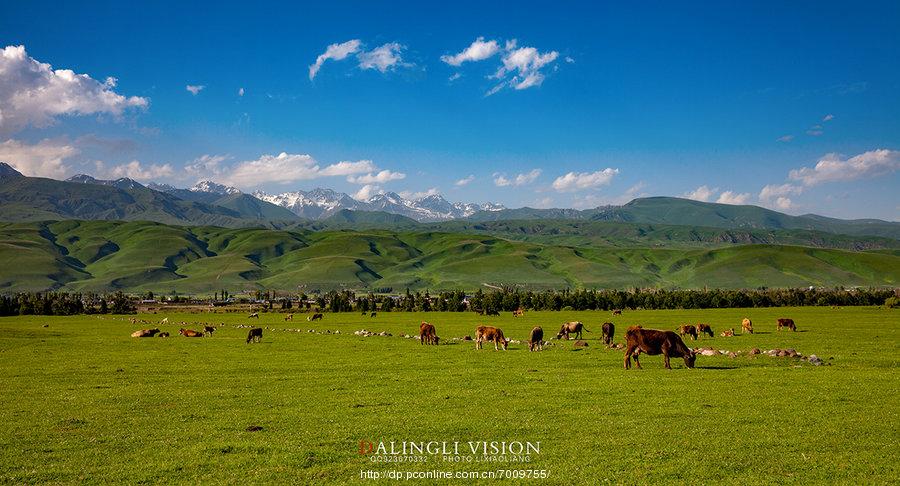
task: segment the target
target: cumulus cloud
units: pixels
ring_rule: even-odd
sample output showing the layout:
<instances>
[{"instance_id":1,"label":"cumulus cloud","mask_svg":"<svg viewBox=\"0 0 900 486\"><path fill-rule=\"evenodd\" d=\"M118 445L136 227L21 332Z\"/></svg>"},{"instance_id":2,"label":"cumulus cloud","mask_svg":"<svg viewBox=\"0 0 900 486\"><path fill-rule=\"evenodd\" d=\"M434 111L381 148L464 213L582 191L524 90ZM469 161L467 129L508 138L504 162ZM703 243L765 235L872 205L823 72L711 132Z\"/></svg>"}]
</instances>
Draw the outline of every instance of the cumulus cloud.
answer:
<instances>
[{"instance_id":1,"label":"cumulus cloud","mask_svg":"<svg viewBox=\"0 0 900 486\"><path fill-rule=\"evenodd\" d=\"M98 171L103 173L108 178L112 179L125 178L125 177L140 181L146 181L169 177L174 174L174 168L169 164L152 164L148 166L144 166L141 162L134 160L128 163L114 166L107 170L103 170L103 163L97 163Z\"/></svg>"},{"instance_id":2,"label":"cumulus cloud","mask_svg":"<svg viewBox=\"0 0 900 486\"><path fill-rule=\"evenodd\" d=\"M360 39L354 39L341 43L329 44L324 53L318 56L314 64L309 66L309 79L313 80L326 60L331 60L338 61L346 58L350 55L359 51L361 44Z\"/></svg>"},{"instance_id":3,"label":"cumulus cloud","mask_svg":"<svg viewBox=\"0 0 900 486\"><path fill-rule=\"evenodd\" d=\"M219 175L222 171L221 162L227 160L228 156L218 155L214 155L204 154L185 165L184 170L190 175L205 178L210 178Z\"/></svg>"},{"instance_id":4,"label":"cumulus cloud","mask_svg":"<svg viewBox=\"0 0 900 486\"><path fill-rule=\"evenodd\" d=\"M779 185L775 184L766 185L761 191L758 196L759 202L765 206L774 207L778 209L785 210L789 209L793 207L793 203L789 196L794 195L800 195L803 191L803 187L788 183Z\"/></svg>"},{"instance_id":5,"label":"cumulus cloud","mask_svg":"<svg viewBox=\"0 0 900 486\"><path fill-rule=\"evenodd\" d=\"M358 58L360 69L376 69L383 73L399 65L403 65L402 57L400 53L405 48L401 44L395 42L391 43L387 43L372 50L359 53Z\"/></svg>"},{"instance_id":6,"label":"cumulus cloud","mask_svg":"<svg viewBox=\"0 0 900 486\"><path fill-rule=\"evenodd\" d=\"M517 47L516 40L507 42L506 50L502 57L502 65L492 77L503 81L489 91L488 95L496 93L500 89L508 86L517 90L521 90L541 85L545 77L541 69L555 61L560 54L556 51L551 51L542 53L533 47ZM512 78L505 79L511 72Z\"/></svg>"},{"instance_id":7,"label":"cumulus cloud","mask_svg":"<svg viewBox=\"0 0 900 486\"><path fill-rule=\"evenodd\" d=\"M485 41L483 37L479 37L474 41L464 50L454 55L443 55L440 59L449 65L458 67L465 62L475 62L485 60L497 54L500 50L500 46L496 40Z\"/></svg>"},{"instance_id":8,"label":"cumulus cloud","mask_svg":"<svg viewBox=\"0 0 900 486\"><path fill-rule=\"evenodd\" d=\"M706 185L702 185L692 191L685 193L684 196L685 198L703 202L708 202L713 195L718 192L718 188L710 188Z\"/></svg>"},{"instance_id":9,"label":"cumulus cloud","mask_svg":"<svg viewBox=\"0 0 900 486\"><path fill-rule=\"evenodd\" d=\"M283 152L278 155L263 155L257 159L239 162L226 171L222 171L221 182L238 187L253 187L265 183L288 183L300 180L310 180L330 176L346 176L374 171L376 167L371 161L367 160L352 162L345 161L329 165L323 168L310 154L290 154Z\"/></svg>"},{"instance_id":10,"label":"cumulus cloud","mask_svg":"<svg viewBox=\"0 0 900 486\"><path fill-rule=\"evenodd\" d=\"M503 174L494 174L495 177L494 182L497 187L513 186L520 186L532 183L539 177L542 172L541 169L534 169L526 173L521 173L512 178L508 178Z\"/></svg>"},{"instance_id":11,"label":"cumulus cloud","mask_svg":"<svg viewBox=\"0 0 900 486\"><path fill-rule=\"evenodd\" d=\"M348 182L359 184L381 184L392 181L404 179L406 176L404 173L387 170L383 170L376 173L370 173L358 176L350 176L347 178Z\"/></svg>"},{"instance_id":12,"label":"cumulus cloud","mask_svg":"<svg viewBox=\"0 0 900 486\"><path fill-rule=\"evenodd\" d=\"M746 204L750 200L751 194L749 193L738 193L731 191L723 191L719 196L716 202L721 204L742 205Z\"/></svg>"},{"instance_id":13,"label":"cumulus cloud","mask_svg":"<svg viewBox=\"0 0 900 486\"><path fill-rule=\"evenodd\" d=\"M369 185L367 184L354 194L354 199L361 201L366 201L374 196L378 194L383 194L384 191L378 186L374 185Z\"/></svg>"},{"instance_id":14,"label":"cumulus cloud","mask_svg":"<svg viewBox=\"0 0 900 486\"><path fill-rule=\"evenodd\" d=\"M204 85L186 85L186 90L195 96L207 86Z\"/></svg>"},{"instance_id":15,"label":"cumulus cloud","mask_svg":"<svg viewBox=\"0 0 900 486\"><path fill-rule=\"evenodd\" d=\"M23 46L8 46L0 50L0 132L11 132L28 126L43 127L50 125L58 116L71 115L110 114L117 117L130 108L147 108L149 99L135 96L127 97L116 92L116 78L109 77L102 83L85 74L76 74L73 70L63 69L53 70L50 64L42 63L29 56Z\"/></svg>"},{"instance_id":16,"label":"cumulus cloud","mask_svg":"<svg viewBox=\"0 0 900 486\"><path fill-rule=\"evenodd\" d=\"M69 172L69 168L63 163L65 159L77 154L77 148L65 143L61 143L50 140L43 140L35 144L29 144L12 139L0 144L0 161L7 163L26 176L44 177L60 179L65 177Z\"/></svg>"},{"instance_id":17,"label":"cumulus cloud","mask_svg":"<svg viewBox=\"0 0 900 486\"><path fill-rule=\"evenodd\" d=\"M458 180L454 183L455 186L460 187L467 185L475 180L475 176L474 175L470 175L466 177Z\"/></svg>"},{"instance_id":18,"label":"cumulus cloud","mask_svg":"<svg viewBox=\"0 0 900 486\"><path fill-rule=\"evenodd\" d=\"M429 196L440 195L440 192L437 188L433 187L423 191L402 191L398 193L403 199L416 200L421 199Z\"/></svg>"},{"instance_id":19,"label":"cumulus cloud","mask_svg":"<svg viewBox=\"0 0 900 486\"><path fill-rule=\"evenodd\" d=\"M570 172L554 180L552 187L558 191L570 191L594 188L610 184L613 178L619 173L619 169L609 168L590 173L582 173Z\"/></svg>"},{"instance_id":20,"label":"cumulus cloud","mask_svg":"<svg viewBox=\"0 0 900 486\"><path fill-rule=\"evenodd\" d=\"M791 180L800 181L807 187L829 182L846 181L858 179L875 177L897 171L900 167L900 151L884 149L879 149L866 152L846 159L839 155L834 153L827 154L818 161L813 168L804 167L790 171L789 176Z\"/></svg>"},{"instance_id":21,"label":"cumulus cloud","mask_svg":"<svg viewBox=\"0 0 900 486\"><path fill-rule=\"evenodd\" d=\"M375 164L370 160L360 160L358 161L342 161L328 166L320 172L320 176L341 176L357 174L374 171L376 168Z\"/></svg>"}]
</instances>

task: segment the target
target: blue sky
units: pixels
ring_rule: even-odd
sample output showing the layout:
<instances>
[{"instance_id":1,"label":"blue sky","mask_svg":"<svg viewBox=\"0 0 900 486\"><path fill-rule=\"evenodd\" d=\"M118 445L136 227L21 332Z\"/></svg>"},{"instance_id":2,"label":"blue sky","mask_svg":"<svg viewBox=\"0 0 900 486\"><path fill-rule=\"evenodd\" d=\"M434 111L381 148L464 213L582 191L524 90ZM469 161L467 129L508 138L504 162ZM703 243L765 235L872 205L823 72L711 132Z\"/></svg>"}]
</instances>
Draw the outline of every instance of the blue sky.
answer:
<instances>
[{"instance_id":1,"label":"blue sky","mask_svg":"<svg viewBox=\"0 0 900 486\"><path fill-rule=\"evenodd\" d=\"M640 195L688 196L703 200L762 205L794 214L811 212L838 217L900 219L900 6L895 2L799 2L744 5L650 3L635 6L567 3L519 5L455 2L440 8L419 8L415 3L383 5L355 2L336 7L252 3L94 3L90 6L6 1L0 8L0 48L5 48L0 78L0 156L27 173L62 178L82 171L106 178L121 175L188 186L204 177L267 193L326 186L360 196L391 190L408 195L437 190L453 201L495 201L509 206L586 207L623 202ZM344 59L326 59L310 80L310 66L333 44L347 54ZM464 63L462 54L480 38L482 50ZM72 81L54 70L70 70L91 78Z\"/></svg>"}]
</instances>

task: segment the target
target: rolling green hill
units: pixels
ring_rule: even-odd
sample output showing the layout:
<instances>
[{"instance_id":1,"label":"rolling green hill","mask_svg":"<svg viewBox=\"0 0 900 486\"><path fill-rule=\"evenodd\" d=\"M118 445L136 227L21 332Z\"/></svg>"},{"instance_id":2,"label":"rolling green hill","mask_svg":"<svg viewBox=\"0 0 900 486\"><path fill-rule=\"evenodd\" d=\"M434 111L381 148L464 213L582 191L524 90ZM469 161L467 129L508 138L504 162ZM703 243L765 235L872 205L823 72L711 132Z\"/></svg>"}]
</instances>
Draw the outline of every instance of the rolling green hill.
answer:
<instances>
[{"instance_id":1,"label":"rolling green hill","mask_svg":"<svg viewBox=\"0 0 900 486\"><path fill-rule=\"evenodd\" d=\"M146 222L98 221L64 221L60 222L0 224L0 262L17 262L0 268L0 291L59 289L108 291L113 290L202 293L224 288L234 291L262 288L283 290L345 288L363 289L444 288L474 289L485 284L514 284L534 288L587 287L609 288L640 287L689 288L713 287L734 288L813 286L900 286L900 257L896 249L858 251L777 244L722 244L710 246L618 246L553 244L474 233L419 230L398 232L380 230L292 231L253 228L231 229L210 226L188 227Z\"/></svg>"}]
</instances>

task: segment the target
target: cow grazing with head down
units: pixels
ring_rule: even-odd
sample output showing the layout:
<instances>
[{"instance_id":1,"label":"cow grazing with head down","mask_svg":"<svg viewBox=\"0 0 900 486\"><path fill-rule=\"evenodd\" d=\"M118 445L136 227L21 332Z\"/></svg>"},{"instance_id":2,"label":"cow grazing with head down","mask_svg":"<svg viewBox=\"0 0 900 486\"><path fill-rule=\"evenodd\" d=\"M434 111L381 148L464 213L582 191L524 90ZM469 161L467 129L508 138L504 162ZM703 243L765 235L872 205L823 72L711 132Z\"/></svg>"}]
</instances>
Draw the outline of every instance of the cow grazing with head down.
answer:
<instances>
[{"instance_id":1,"label":"cow grazing with head down","mask_svg":"<svg viewBox=\"0 0 900 486\"><path fill-rule=\"evenodd\" d=\"M252 342L256 343L260 342L262 338L263 332L262 328L253 328L249 330L248 335L246 342L248 344Z\"/></svg>"},{"instance_id":2,"label":"cow grazing with head down","mask_svg":"<svg viewBox=\"0 0 900 486\"><path fill-rule=\"evenodd\" d=\"M710 337L714 337L714 334L709 324L698 323L697 328L698 335L706 334Z\"/></svg>"},{"instance_id":3,"label":"cow grazing with head down","mask_svg":"<svg viewBox=\"0 0 900 486\"><path fill-rule=\"evenodd\" d=\"M611 345L613 342L615 332L615 328L614 324L610 322L607 322L602 325L602 339L605 345Z\"/></svg>"},{"instance_id":4,"label":"cow grazing with head down","mask_svg":"<svg viewBox=\"0 0 900 486\"><path fill-rule=\"evenodd\" d=\"M742 321L742 332L746 332L752 334L753 334L753 332L752 321L748 318L744 318Z\"/></svg>"},{"instance_id":5,"label":"cow grazing with head down","mask_svg":"<svg viewBox=\"0 0 900 486\"><path fill-rule=\"evenodd\" d=\"M248 315L248 318L254 318L259 319L259 315L258 312L253 312Z\"/></svg>"},{"instance_id":6,"label":"cow grazing with head down","mask_svg":"<svg viewBox=\"0 0 900 486\"><path fill-rule=\"evenodd\" d=\"M678 332L681 337L688 335L690 336L692 340L696 340L698 335L697 328L692 325L682 325L678 328Z\"/></svg>"},{"instance_id":7,"label":"cow grazing with head down","mask_svg":"<svg viewBox=\"0 0 900 486\"><path fill-rule=\"evenodd\" d=\"M734 328L731 328L731 329L723 331L721 334L721 337L734 337L735 335Z\"/></svg>"},{"instance_id":8,"label":"cow grazing with head down","mask_svg":"<svg viewBox=\"0 0 900 486\"><path fill-rule=\"evenodd\" d=\"M157 328L152 329L144 329L136 331L131 334L131 337L136 338L153 337L161 331Z\"/></svg>"},{"instance_id":9,"label":"cow grazing with head down","mask_svg":"<svg viewBox=\"0 0 900 486\"><path fill-rule=\"evenodd\" d=\"M426 322L422 322L420 326L420 332L419 336L421 345L427 344L438 345L439 341L439 338L436 334L435 327L431 324Z\"/></svg>"},{"instance_id":10,"label":"cow grazing with head down","mask_svg":"<svg viewBox=\"0 0 900 486\"><path fill-rule=\"evenodd\" d=\"M216 327L212 326L204 326L204 333L206 336L210 336L216 331Z\"/></svg>"},{"instance_id":11,"label":"cow grazing with head down","mask_svg":"<svg viewBox=\"0 0 900 486\"><path fill-rule=\"evenodd\" d=\"M182 336L189 337L203 337L204 335L203 333L194 330L181 328L179 332Z\"/></svg>"},{"instance_id":12,"label":"cow grazing with head down","mask_svg":"<svg viewBox=\"0 0 900 486\"><path fill-rule=\"evenodd\" d=\"M508 344L509 341L505 338L501 329L490 326L477 326L475 338L476 345L476 349L482 349L483 342L494 342L495 346L495 350L499 350L498 346L502 346L504 350L507 350Z\"/></svg>"},{"instance_id":13,"label":"cow grazing with head down","mask_svg":"<svg viewBox=\"0 0 900 486\"><path fill-rule=\"evenodd\" d=\"M321 313L315 313L312 315L307 317L307 320L311 322L314 321L323 319L324 315Z\"/></svg>"},{"instance_id":14,"label":"cow grazing with head down","mask_svg":"<svg viewBox=\"0 0 900 486\"><path fill-rule=\"evenodd\" d=\"M543 338L544 336L543 329L539 326L532 328L528 342L530 351L541 350L542 352L543 346Z\"/></svg>"},{"instance_id":15,"label":"cow grazing with head down","mask_svg":"<svg viewBox=\"0 0 900 486\"><path fill-rule=\"evenodd\" d=\"M563 324L560 329L555 339L560 339L564 337L568 340L570 334L574 334L574 338L578 340L582 339L582 331L591 332L584 327L582 322L578 321L572 321Z\"/></svg>"},{"instance_id":16,"label":"cow grazing with head down","mask_svg":"<svg viewBox=\"0 0 900 486\"><path fill-rule=\"evenodd\" d=\"M779 318L777 321L777 330L781 330L783 328L787 328L793 330L791 331L796 331L796 327L793 319L789 318Z\"/></svg>"},{"instance_id":17,"label":"cow grazing with head down","mask_svg":"<svg viewBox=\"0 0 900 486\"><path fill-rule=\"evenodd\" d=\"M696 356L694 352L686 346L680 337L673 331L650 330L636 326L628 329L625 334L626 344L624 363L625 369L630 369L632 356L638 369L642 368L638 359L639 354L657 355L662 354L664 358L665 368L670 369L670 357L682 357L688 369L694 367Z\"/></svg>"}]
</instances>

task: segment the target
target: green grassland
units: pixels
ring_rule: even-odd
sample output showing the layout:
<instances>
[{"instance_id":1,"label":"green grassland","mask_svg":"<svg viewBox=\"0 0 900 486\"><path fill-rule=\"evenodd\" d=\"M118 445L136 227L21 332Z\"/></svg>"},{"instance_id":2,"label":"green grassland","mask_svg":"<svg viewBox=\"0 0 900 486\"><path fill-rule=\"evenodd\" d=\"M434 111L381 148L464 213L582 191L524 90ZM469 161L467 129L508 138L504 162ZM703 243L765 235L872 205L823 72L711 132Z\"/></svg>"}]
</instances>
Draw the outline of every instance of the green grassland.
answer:
<instances>
[{"instance_id":1,"label":"green grassland","mask_svg":"<svg viewBox=\"0 0 900 486\"><path fill-rule=\"evenodd\" d=\"M350 288L359 289L474 289L485 284L512 284L535 288L589 287L734 288L821 286L896 286L900 280L900 255L887 239L869 238L861 242L840 235L813 246L815 239L806 239L807 245L753 244L753 237L741 244L720 242L710 234L678 230L649 233L642 247L627 238L610 247L607 235L593 243L587 229L582 237L548 234L532 238L514 234L506 225L496 229L500 235L446 231L331 230L327 231L185 227L146 222L66 221L51 223L0 223L0 260L24 264L4 266L0 273L0 291L51 290L206 293L225 288L233 292L261 289L295 290L302 284L308 289ZM858 244L875 246L870 251L851 250ZM790 242L796 233L787 233L777 238Z\"/></svg>"},{"instance_id":2,"label":"green grassland","mask_svg":"<svg viewBox=\"0 0 900 486\"><path fill-rule=\"evenodd\" d=\"M896 457L900 439L900 311L877 308L781 308L627 312L614 318L607 312L534 312L518 319L507 314L489 319L466 313L380 313L375 319L354 314L327 314L323 322L284 322L280 314L265 314L249 322L243 314L155 314L136 317L155 321L167 316L173 324L160 327L175 337L134 339L128 335L142 325L131 325L127 316L25 317L0 318L0 408L5 430L0 436L0 483L126 482L131 483L345 483L358 481L360 470L427 470L546 469L551 475L542 484L658 483L801 484L898 484ZM682 322L709 322L718 335L693 344L729 350L788 348L822 357L826 367L791 358L700 356L693 371L673 359L673 371L663 369L661 357L643 356L644 370L622 370L622 351L605 349L599 342L600 323L613 319L619 343L627 325L672 329ZM452 464L433 458L429 464L372 464L357 453L359 440L541 441L541 452L527 465ZM551 337L562 321L583 320L589 348L579 350L562 340L540 353L529 353L523 344L511 344L509 351L475 350L472 343L456 341L482 322L500 326L512 340L524 340L533 326L540 324ZM182 321L223 324L211 338L193 339L174 336ZM424 346L398 335L415 332L422 319L435 324L443 345ZM743 317L752 317L757 333L722 339L717 332L738 325ZM260 344L245 345L246 330L233 326L249 323L269 328ZM775 319L786 315L797 321L798 333L775 331ZM393 333L390 337L352 335L362 328ZM312 334L307 329L342 331L338 334Z\"/></svg>"}]
</instances>

